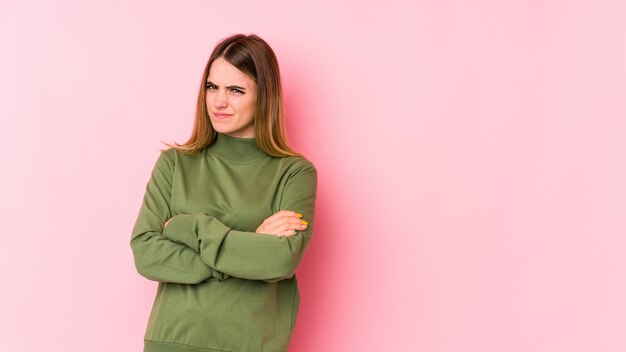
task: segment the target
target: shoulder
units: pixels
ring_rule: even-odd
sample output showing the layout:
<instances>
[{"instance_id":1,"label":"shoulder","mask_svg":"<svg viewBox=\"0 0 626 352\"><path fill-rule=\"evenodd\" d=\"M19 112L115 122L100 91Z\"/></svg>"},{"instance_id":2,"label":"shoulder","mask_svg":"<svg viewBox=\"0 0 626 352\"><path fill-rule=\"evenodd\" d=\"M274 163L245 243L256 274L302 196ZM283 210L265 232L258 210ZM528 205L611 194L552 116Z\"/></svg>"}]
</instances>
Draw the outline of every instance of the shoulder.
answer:
<instances>
[{"instance_id":1,"label":"shoulder","mask_svg":"<svg viewBox=\"0 0 626 352\"><path fill-rule=\"evenodd\" d=\"M290 156L288 157L283 157L281 161L284 165L291 173L303 172L309 172L317 174L317 170L314 164L308 159L304 157L296 156Z\"/></svg>"},{"instance_id":2,"label":"shoulder","mask_svg":"<svg viewBox=\"0 0 626 352\"><path fill-rule=\"evenodd\" d=\"M160 151L159 160L163 159L163 162L173 165L192 160L200 158L204 150L197 152L193 154L189 154L172 147L168 148Z\"/></svg>"},{"instance_id":3,"label":"shoulder","mask_svg":"<svg viewBox=\"0 0 626 352\"><path fill-rule=\"evenodd\" d=\"M181 164L185 164L189 162L187 159L193 158L193 156L188 155L180 151L175 148L169 147L170 148L160 150L159 155L156 162L155 168L163 172L167 172L173 174L175 170L181 167Z\"/></svg>"},{"instance_id":4,"label":"shoulder","mask_svg":"<svg viewBox=\"0 0 626 352\"><path fill-rule=\"evenodd\" d=\"M176 159L175 152L174 148L169 148L164 150L160 150L159 153L158 157L156 161L155 168L160 169L172 169Z\"/></svg>"},{"instance_id":5,"label":"shoulder","mask_svg":"<svg viewBox=\"0 0 626 352\"><path fill-rule=\"evenodd\" d=\"M303 157L293 156L288 157L284 157L282 161L284 164L284 174L287 184L294 185L301 185L298 187L315 188L318 181L318 176L316 167L311 161Z\"/></svg>"},{"instance_id":6,"label":"shoulder","mask_svg":"<svg viewBox=\"0 0 626 352\"><path fill-rule=\"evenodd\" d=\"M160 151L160 157L163 158L170 160L175 160L178 152L175 148L170 147L168 148Z\"/></svg>"}]
</instances>

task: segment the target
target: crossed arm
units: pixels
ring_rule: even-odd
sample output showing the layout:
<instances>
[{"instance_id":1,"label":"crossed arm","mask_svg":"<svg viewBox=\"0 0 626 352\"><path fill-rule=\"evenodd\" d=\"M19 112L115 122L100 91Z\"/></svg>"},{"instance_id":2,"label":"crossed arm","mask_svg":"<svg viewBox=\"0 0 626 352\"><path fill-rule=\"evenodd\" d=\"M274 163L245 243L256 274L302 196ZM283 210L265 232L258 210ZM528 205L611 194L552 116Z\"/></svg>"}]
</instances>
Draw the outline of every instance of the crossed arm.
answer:
<instances>
[{"instance_id":1,"label":"crossed arm","mask_svg":"<svg viewBox=\"0 0 626 352\"><path fill-rule=\"evenodd\" d=\"M169 206L174 165L172 158L166 151L161 153L153 169L138 217L132 232L130 244L132 249L137 270L142 276L155 281L195 284L213 277L223 280L233 277L270 282L291 278L302 259L312 235L317 182L317 172L311 163L304 163L290 176L283 191L282 210L266 219L255 232L239 231L228 227L216 218L205 213L172 215ZM302 214L302 218L308 221L308 227L298 229L300 222L297 212Z\"/></svg>"}]
</instances>

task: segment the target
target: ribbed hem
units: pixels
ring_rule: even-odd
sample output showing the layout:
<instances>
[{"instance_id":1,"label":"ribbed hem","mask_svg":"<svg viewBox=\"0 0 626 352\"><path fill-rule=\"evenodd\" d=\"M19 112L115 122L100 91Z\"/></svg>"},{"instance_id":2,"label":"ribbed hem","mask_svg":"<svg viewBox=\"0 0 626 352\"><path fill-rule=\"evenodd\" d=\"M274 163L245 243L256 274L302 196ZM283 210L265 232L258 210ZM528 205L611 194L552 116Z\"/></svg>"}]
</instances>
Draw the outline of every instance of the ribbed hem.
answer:
<instances>
[{"instance_id":1,"label":"ribbed hem","mask_svg":"<svg viewBox=\"0 0 626 352\"><path fill-rule=\"evenodd\" d=\"M182 344L157 341L144 340L144 348L143 352L231 352L226 350L210 349L200 348Z\"/></svg>"}]
</instances>

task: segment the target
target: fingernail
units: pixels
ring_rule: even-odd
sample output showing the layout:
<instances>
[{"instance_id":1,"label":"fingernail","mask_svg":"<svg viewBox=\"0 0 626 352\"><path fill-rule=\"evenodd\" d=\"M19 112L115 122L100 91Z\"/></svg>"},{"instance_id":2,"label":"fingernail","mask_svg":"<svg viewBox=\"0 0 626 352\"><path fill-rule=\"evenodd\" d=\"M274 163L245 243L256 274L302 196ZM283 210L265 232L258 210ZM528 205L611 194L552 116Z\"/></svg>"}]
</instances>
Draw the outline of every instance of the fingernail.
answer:
<instances>
[{"instance_id":1,"label":"fingernail","mask_svg":"<svg viewBox=\"0 0 626 352\"><path fill-rule=\"evenodd\" d=\"M307 225L308 225L308 222L305 220L301 220L302 224Z\"/></svg>"},{"instance_id":2,"label":"fingernail","mask_svg":"<svg viewBox=\"0 0 626 352\"><path fill-rule=\"evenodd\" d=\"M297 216L300 218L304 217L303 216L302 214L298 213L297 212Z\"/></svg>"}]
</instances>

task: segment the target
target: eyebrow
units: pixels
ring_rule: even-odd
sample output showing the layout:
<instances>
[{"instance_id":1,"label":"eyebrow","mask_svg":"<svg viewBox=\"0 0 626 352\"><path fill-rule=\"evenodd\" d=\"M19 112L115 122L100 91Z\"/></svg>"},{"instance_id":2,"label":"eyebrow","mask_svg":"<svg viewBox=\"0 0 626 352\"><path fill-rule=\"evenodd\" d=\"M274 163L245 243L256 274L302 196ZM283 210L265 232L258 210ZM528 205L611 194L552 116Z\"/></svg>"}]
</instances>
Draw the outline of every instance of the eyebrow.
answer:
<instances>
[{"instance_id":1,"label":"eyebrow","mask_svg":"<svg viewBox=\"0 0 626 352\"><path fill-rule=\"evenodd\" d=\"M244 91L247 89L245 88L240 86L235 85L231 85L226 87L226 88L231 89L238 89ZM214 83L210 81L207 81L206 84L211 84L217 87L220 87Z\"/></svg>"}]
</instances>

